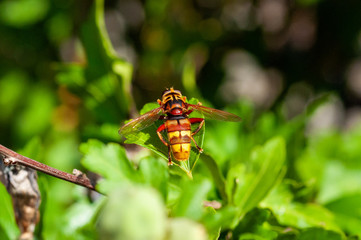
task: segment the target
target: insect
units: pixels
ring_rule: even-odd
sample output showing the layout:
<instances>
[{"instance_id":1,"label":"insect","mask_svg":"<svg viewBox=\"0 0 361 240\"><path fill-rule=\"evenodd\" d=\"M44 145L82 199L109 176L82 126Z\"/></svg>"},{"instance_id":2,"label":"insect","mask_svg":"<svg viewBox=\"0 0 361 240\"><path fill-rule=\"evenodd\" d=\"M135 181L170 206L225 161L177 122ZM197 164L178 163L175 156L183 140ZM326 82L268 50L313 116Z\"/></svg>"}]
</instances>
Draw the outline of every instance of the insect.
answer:
<instances>
[{"instance_id":1,"label":"insect","mask_svg":"<svg viewBox=\"0 0 361 240\"><path fill-rule=\"evenodd\" d=\"M199 112L207 119L236 122L241 121L241 118L234 114L219 110L203 106L199 102L198 105L188 104L184 95L178 90L171 88L163 92L162 96L162 100L157 100L160 107L156 108L127 123L119 129L119 133L125 137L129 134L143 129L149 126L158 120L162 120L166 121L157 129L157 134L164 145L168 147L168 165L172 165L171 154L178 161L185 161L189 159L191 148L191 142L192 140L200 153L203 152L194 139L193 136L198 133L204 124L204 118L188 118L189 114L195 111ZM199 123L197 129L192 132L191 129L191 124ZM164 139L161 132L167 131L168 141Z\"/></svg>"}]
</instances>

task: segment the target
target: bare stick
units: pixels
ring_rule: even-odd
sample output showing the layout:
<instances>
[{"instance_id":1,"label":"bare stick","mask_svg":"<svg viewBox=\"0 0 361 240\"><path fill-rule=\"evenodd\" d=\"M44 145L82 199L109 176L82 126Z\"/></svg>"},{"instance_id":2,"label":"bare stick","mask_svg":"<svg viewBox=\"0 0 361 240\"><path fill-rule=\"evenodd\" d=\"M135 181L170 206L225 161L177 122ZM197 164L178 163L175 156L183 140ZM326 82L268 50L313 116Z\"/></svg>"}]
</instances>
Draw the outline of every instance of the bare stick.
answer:
<instances>
[{"instance_id":1,"label":"bare stick","mask_svg":"<svg viewBox=\"0 0 361 240\"><path fill-rule=\"evenodd\" d=\"M87 176L78 170L73 170L74 174L70 174L51 167L21 155L7 148L0 144L0 154L3 155L3 161L5 165L9 165L16 164L25 166L47 174L64 180L70 182L74 183L95 191L95 186L91 182Z\"/></svg>"}]
</instances>

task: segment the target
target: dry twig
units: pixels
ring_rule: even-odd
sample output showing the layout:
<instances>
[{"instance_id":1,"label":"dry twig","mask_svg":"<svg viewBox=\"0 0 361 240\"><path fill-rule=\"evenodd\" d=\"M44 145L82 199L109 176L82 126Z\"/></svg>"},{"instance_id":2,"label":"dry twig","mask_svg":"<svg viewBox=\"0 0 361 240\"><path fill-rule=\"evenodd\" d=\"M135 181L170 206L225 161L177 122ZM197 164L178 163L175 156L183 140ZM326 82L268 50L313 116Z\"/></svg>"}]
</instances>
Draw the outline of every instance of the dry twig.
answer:
<instances>
[{"instance_id":1,"label":"dry twig","mask_svg":"<svg viewBox=\"0 0 361 240\"><path fill-rule=\"evenodd\" d=\"M80 170L75 170L76 174L72 174L64 172L46 165L21 155L7 148L0 144L0 155L3 155L2 159L5 165L15 165L13 164L25 166L33 169L64 180L87 188L95 191L95 184L90 181L88 177L84 174L79 174Z\"/></svg>"}]
</instances>

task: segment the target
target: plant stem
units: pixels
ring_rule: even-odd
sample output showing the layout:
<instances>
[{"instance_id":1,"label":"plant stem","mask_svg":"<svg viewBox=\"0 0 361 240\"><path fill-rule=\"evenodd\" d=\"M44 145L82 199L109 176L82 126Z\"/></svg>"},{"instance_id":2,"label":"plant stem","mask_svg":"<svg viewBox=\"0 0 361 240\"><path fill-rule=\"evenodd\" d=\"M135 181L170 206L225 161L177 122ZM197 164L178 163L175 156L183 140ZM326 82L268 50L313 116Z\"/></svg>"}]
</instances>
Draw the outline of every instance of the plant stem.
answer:
<instances>
[{"instance_id":1,"label":"plant stem","mask_svg":"<svg viewBox=\"0 0 361 240\"><path fill-rule=\"evenodd\" d=\"M95 184L92 183L86 175L75 169L72 171L76 174L70 174L51 167L29 158L21 155L7 148L0 144L0 155L3 155L2 159L5 165L17 164L25 166L52 176L87 188L95 191Z\"/></svg>"}]
</instances>

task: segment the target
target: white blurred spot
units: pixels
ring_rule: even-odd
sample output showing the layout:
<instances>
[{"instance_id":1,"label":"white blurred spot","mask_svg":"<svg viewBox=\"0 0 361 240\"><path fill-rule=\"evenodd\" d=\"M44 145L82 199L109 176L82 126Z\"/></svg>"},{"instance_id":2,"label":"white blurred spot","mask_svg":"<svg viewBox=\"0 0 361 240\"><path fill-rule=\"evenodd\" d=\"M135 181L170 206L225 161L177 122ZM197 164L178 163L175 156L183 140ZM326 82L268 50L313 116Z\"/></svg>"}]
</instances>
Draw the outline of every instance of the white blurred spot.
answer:
<instances>
[{"instance_id":1,"label":"white blurred spot","mask_svg":"<svg viewBox=\"0 0 361 240\"><path fill-rule=\"evenodd\" d=\"M343 125L345 113L344 107L341 100L333 96L329 101L318 108L311 117L306 127L306 134L315 134L323 132L323 131L339 129Z\"/></svg>"},{"instance_id":2,"label":"white blurred spot","mask_svg":"<svg viewBox=\"0 0 361 240\"><path fill-rule=\"evenodd\" d=\"M282 75L275 69L263 70L252 56L246 52L241 50L229 52L225 57L223 65L226 72L225 81L220 90L223 97L226 101L233 102L242 99L251 100L257 107L270 107L279 94L282 88Z\"/></svg>"},{"instance_id":3,"label":"white blurred spot","mask_svg":"<svg viewBox=\"0 0 361 240\"><path fill-rule=\"evenodd\" d=\"M257 17L259 22L262 26L264 31L267 32L278 32L280 31L284 28L286 20L287 14L287 6L285 0L263 0L261 1L260 1L257 13Z\"/></svg>"}]
</instances>

